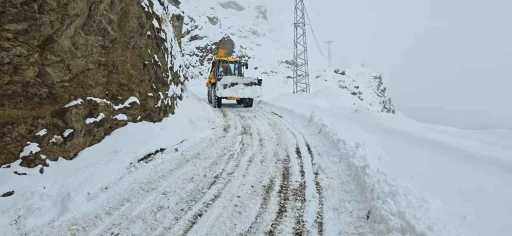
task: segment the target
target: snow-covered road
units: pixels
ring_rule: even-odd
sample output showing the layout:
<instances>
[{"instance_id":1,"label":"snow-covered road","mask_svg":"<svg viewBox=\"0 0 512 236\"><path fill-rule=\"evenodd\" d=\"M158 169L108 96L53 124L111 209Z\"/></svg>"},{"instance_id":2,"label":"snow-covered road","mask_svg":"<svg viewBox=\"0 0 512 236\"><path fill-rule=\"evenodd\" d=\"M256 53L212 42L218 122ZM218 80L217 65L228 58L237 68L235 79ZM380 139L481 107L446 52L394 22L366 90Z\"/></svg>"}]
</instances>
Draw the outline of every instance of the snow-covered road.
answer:
<instances>
[{"instance_id":1,"label":"snow-covered road","mask_svg":"<svg viewBox=\"0 0 512 236\"><path fill-rule=\"evenodd\" d=\"M170 148L132 164L113 178L109 186L87 193L87 206L80 211L69 212L49 221L45 228L33 223L34 228L25 228L21 231L47 235L64 235L71 232L75 235L233 235L242 234L255 235L268 234L287 235L295 233L314 235L367 235L369 228L367 224L368 211L349 169L339 161L333 161L340 152L326 140L305 138L312 136L304 128L306 124L298 124L290 121L275 111L258 106L250 110L236 105L228 104L219 111L219 120L213 121L212 130L177 144Z\"/></svg>"}]
</instances>

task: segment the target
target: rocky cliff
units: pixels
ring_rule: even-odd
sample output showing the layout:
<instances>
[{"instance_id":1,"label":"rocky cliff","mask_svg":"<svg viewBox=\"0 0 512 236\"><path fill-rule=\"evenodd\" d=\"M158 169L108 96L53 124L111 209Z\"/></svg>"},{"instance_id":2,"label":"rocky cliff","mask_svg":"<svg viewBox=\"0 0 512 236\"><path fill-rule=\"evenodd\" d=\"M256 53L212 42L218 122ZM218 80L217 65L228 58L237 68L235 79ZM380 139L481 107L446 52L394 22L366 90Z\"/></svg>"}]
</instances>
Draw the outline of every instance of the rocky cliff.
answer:
<instances>
[{"instance_id":1,"label":"rocky cliff","mask_svg":"<svg viewBox=\"0 0 512 236\"><path fill-rule=\"evenodd\" d=\"M46 159L55 160L59 158L72 159L83 149L99 142L107 135L130 122L148 121L156 122L173 113L176 104L181 98L181 86L185 80L174 59L180 56L176 36L181 37L182 17L170 14L169 8L174 8L181 3L176 0L169 3L162 1L80 0L1 0L0 5L0 166L21 159L21 166L32 167L49 165Z\"/></svg>"}]
</instances>

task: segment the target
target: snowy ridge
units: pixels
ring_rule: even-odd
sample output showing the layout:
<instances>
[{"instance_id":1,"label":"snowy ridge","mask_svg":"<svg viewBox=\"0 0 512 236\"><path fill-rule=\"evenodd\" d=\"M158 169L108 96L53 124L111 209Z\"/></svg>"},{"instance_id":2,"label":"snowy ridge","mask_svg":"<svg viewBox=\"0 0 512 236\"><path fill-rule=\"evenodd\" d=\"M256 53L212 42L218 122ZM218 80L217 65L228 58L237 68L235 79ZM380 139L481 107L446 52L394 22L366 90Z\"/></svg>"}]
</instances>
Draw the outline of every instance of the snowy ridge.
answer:
<instances>
[{"instance_id":1,"label":"snowy ridge","mask_svg":"<svg viewBox=\"0 0 512 236\"><path fill-rule=\"evenodd\" d=\"M315 74L311 79L312 89L316 91L337 87L351 95L353 97L343 96L346 101L345 103L348 105L352 104L355 109L360 110L364 110L374 112L395 113L395 108L390 99L386 94L387 89L384 85L382 75L369 68L359 65L354 65L353 67L345 69L327 69Z\"/></svg>"}]
</instances>

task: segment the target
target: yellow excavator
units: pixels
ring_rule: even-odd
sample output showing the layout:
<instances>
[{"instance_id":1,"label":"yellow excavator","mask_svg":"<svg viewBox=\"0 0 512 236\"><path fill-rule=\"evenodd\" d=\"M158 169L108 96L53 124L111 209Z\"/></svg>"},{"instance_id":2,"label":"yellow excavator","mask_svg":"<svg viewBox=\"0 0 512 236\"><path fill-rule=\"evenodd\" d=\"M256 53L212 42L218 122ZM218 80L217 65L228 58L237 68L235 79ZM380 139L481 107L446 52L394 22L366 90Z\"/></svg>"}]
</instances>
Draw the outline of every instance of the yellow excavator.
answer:
<instances>
[{"instance_id":1,"label":"yellow excavator","mask_svg":"<svg viewBox=\"0 0 512 236\"><path fill-rule=\"evenodd\" d=\"M226 50L222 49L219 49L217 54L212 61L210 72L206 84L207 87L208 101L214 108L222 108L222 99L229 100L234 100L238 105L242 105L245 107L252 107L255 98L261 98L262 92L262 79L249 77L244 77L244 70L248 70L248 63L239 58L229 57L226 56Z\"/></svg>"}]
</instances>

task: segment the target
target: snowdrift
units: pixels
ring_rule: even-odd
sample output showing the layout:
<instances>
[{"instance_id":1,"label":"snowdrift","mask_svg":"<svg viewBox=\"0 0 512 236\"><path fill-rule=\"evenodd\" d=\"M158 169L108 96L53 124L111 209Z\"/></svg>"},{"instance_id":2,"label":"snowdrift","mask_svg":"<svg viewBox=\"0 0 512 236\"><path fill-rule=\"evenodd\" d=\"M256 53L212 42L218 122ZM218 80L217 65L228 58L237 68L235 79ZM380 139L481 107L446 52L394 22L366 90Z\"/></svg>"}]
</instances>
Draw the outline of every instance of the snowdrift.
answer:
<instances>
[{"instance_id":1,"label":"snowdrift","mask_svg":"<svg viewBox=\"0 0 512 236\"><path fill-rule=\"evenodd\" d=\"M283 95L261 103L260 106L271 106L282 115L285 110L289 118L298 117L310 121L306 126L314 133L327 136L339 145L341 155L333 158L332 163L338 158L353 168L361 184L361 190L367 194L369 206L372 210L372 225L377 235L509 235L512 229L508 219L512 218L511 203L508 199L512 198L512 183L508 180L512 178L512 142L512 132L493 130L479 131L465 130L417 122L400 115L383 114L362 110L353 110L346 102L347 96L340 96L338 88L326 88L310 94Z\"/></svg>"}]
</instances>

